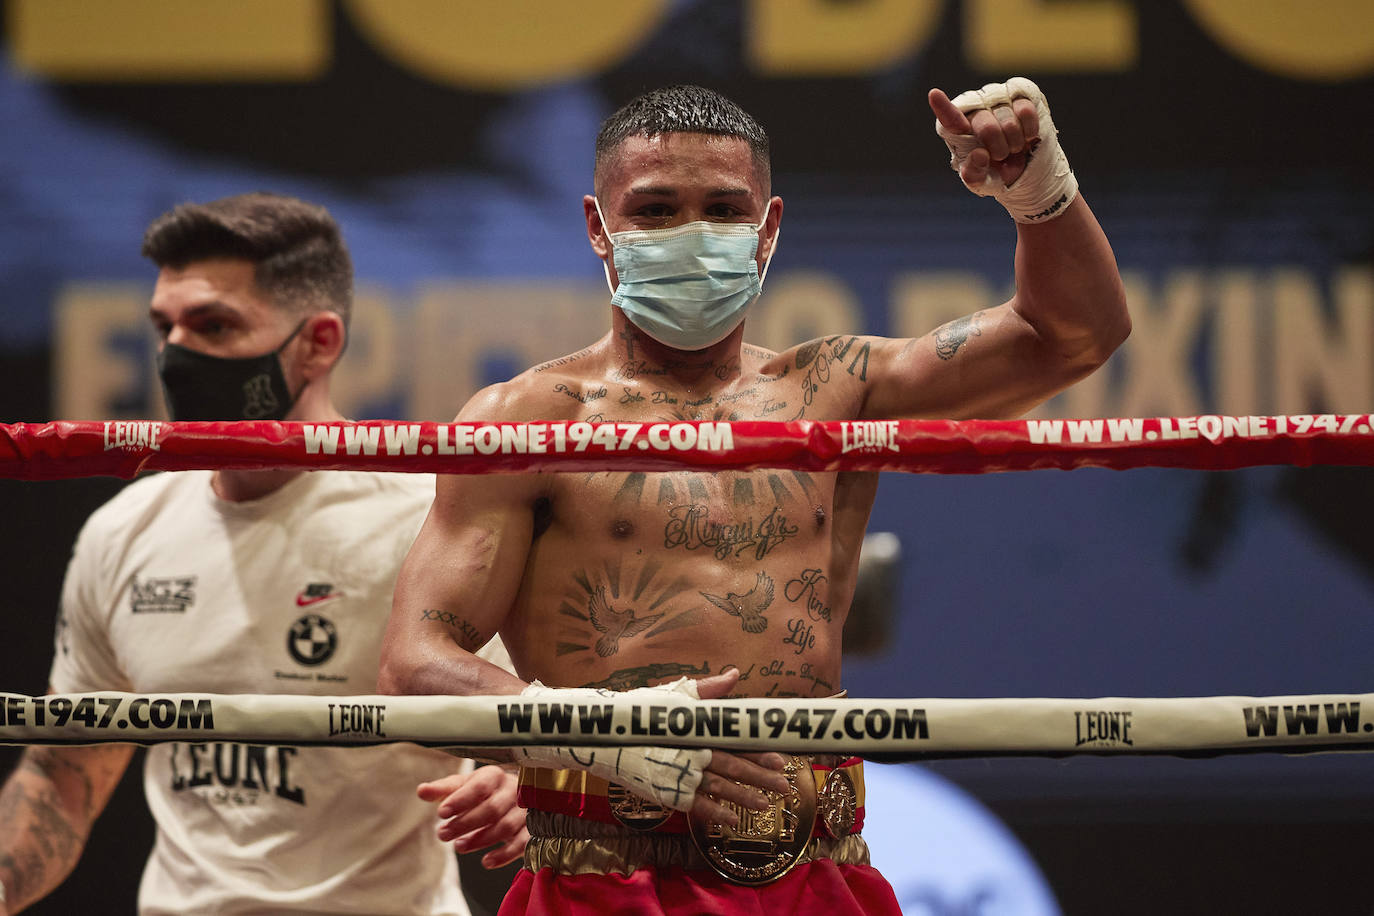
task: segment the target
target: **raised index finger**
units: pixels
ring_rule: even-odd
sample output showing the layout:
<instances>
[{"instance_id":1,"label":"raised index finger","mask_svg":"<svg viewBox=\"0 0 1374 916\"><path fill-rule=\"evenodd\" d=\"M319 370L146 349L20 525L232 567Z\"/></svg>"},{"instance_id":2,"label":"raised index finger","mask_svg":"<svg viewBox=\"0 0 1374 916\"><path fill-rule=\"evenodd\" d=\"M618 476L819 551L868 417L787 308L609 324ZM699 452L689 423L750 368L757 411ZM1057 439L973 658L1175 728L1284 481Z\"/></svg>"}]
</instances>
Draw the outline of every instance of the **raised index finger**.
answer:
<instances>
[{"instance_id":1,"label":"raised index finger","mask_svg":"<svg viewBox=\"0 0 1374 916\"><path fill-rule=\"evenodd\" d=\"M941 125L948 131L958 134L972 134L971 126L966 116L958 109L941 89L935 88L928 93L928 101L931 108Z\"/></svg>"}]
</instances>

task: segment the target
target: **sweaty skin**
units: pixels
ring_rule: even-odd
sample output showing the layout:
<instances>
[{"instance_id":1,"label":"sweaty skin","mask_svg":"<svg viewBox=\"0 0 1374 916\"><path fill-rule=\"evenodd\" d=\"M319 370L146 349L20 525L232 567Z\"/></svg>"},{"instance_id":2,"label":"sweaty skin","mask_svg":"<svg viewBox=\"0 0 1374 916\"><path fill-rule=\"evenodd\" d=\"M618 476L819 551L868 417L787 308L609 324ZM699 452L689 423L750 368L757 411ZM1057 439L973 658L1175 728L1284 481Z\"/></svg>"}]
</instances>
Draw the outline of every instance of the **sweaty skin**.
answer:
<instances>
[{"instance_id":1,"label":"sweaty skin","mask_svg":"<svg viewBox=\"0 0 1374 916\"><path fill-rule=\"evenodd\" d=\"M704 676L733 665L741 671L737 693L774 696L825 696L840 689L840 636L852 591L862 535L876 484L876 475L761 470L710 474L619 472L539 475L522 495L535 522L521 584L502 629L521 636L512 654L518 669L551 684L622 689L683 675ZM781 356L746 346L737 359L649 360L646 347L608 338L560 365L541 366L506 386L504 417L648 423L682 420L746 420L855 415L860 376L871 345L854 337L839 338Z\"/></svg>"},{"instance_id":2,"label":"sweaty skin","mask_svg":"<svg viewBox=\"0 0 1374 916\"><path fill-rule=\"evenodd\" d=\"M703 690L755 696L825 696L841 689L841 633L853 592L859 549L876 489L876 474L758 472L566 473L440 477L435 503L398 579L378 689L395 693L512 694L536 678L553 687L599 686L622 690L688 675L698 678L737 668L740 675L703 682ZM1098 367L1130 330L1120 280L1107 240L1080 195L1051 223L1017 227L1016 294L1012 299L911 340L844 335L815 339L779 353L744 344L744 324L711 348L687 353L649 339L613 306L610 332L586 348L479 392L458 414L458 422L745 420L832 420L1017 416ZM761 268L774 246L783 210L743 140L688 133L628 137L597 169L600 215L591 195L583 200L589 241L617 283L609 232L677 226L699 220L763 225L756 257ZM717 751L698 794L729 796L731 779L768 786L767 772ZM512 677L470 654L497 630L503 635L520 677ZM1006 157L1024 159L1023 144L1011 137Z\"/></svg>"}]
</instances>

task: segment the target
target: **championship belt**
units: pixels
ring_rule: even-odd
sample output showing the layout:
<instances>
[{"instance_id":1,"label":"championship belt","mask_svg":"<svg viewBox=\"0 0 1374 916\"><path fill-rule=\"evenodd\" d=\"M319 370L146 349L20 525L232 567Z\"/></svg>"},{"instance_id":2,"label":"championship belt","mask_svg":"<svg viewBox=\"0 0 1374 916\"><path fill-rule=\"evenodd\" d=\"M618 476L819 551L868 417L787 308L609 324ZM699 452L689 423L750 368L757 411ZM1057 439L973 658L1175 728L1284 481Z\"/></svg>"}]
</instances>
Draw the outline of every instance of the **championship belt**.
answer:
<instances>
[{"instance_id":1,"label":"championship belt","mask_svg":"<svg viewBox=\"0 0 1374 916\"><path fill-rule=\"evenodd\" d=\"M747 809L728 801L719 802L739 815L739 824L733 827L712 823L695 816L689 817L689 829L693 842L711 868L733 883L755 886L769 883L781 877L797 863L811 841L816 822L818 795L809 757L790 756L783 771L790 787L786 793L765 792L771 805L764 811Z\"/></svg>"},{"instance_id":2,"label":"championship belt","mask_svg":"<svg viewBox=\"0 0 1374 916\"><path fill-rule=\"evenodd\" d=\"M608 783L606 791L607 800L611 813L620 824L634 831L643 832L654 830L666 822L672 814L672 810L649 800L643 799L617 783Z\"/></svg>"},{"instance_id":3,"label":"championship belt","mask_svg":"<svg viewBox=\"0 0 1374 916\"><path fill-rule=\"evenodd\" d=\"M829 771L819 792L818 805L819 819L823 830L833 839L839 839L850 834L856 821L858 805L858 795L849 767L836 767Z\"/></svg>"}]
</instances>

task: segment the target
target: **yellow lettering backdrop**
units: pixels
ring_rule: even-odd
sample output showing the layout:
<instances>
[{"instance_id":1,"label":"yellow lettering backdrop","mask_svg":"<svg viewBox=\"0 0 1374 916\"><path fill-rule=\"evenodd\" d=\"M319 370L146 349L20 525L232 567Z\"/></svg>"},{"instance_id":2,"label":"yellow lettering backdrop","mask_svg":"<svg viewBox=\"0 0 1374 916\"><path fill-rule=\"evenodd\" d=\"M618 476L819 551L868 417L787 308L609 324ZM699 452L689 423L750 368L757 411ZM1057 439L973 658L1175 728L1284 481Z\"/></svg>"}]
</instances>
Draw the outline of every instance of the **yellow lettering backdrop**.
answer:
<instances>
[{"instance_id":1,"label":"yellow lettering backdrop","mask_svg":"<svg viewBox=\"0 0 1374 916\"><path fill-rule=\"evenodd\" d=\"M598 74L625 60L663 25L672 6L669 0L492 0L97 0L10 0L6 6L11 57L24 71L70 81L311 80L328 70L333 56L334 9L385 57L411 72L443 85L505 91ZM1137 5L1120 0L748 0L743 19L747 62L758 75L782 77L859 76L880 72L924 50L951 11L961 13L962 55L970 65L990 71L1117 72L1133 68L1143 55L1168 56L1170 47L1141 48ZM1374 4L1366 0L1182 0L1191 18L1223 51L1265 72L1306 81L1350 80L1374 74Z\"/></svg>"},{"instance_id":2,"label":"yellow lettering backdrop","mask_svg":"<svg viewBox=\"0 0 1374 916\"><path fill-rule=\"evenodd\" d=\"M313 78L328 68L332 55L330 24L331 4L324 0L116 0L8 0L7 25L13 63L25 71L62 80L120 81L245 80L301 80Z\"/></svg>"}]
</instances>

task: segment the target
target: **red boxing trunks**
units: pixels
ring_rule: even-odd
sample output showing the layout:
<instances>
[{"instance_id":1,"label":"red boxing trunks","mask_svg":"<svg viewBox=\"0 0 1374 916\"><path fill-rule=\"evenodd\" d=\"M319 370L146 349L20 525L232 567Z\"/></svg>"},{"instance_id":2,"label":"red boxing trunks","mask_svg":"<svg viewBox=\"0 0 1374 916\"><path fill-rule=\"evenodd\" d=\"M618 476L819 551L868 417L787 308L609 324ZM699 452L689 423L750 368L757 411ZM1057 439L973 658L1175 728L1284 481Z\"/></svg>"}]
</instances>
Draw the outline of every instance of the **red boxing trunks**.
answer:
<instances>
[{"instance_id":1,"label":"red boxing trunks","mask_svg":"<svg viewBox=\"0 0 1374 916\"><path fill-rule=\"evenodd\" d=\"M794 790L763 813L739 809L741 824L733 829L700 822L633 796L620 787L577 770L521 769L520 803L529 809L530 840L524 864L501 908L500 916L530 913L608 916L615 914L822 914L826 916L901 913L891 887L868 863L868 850L859 833L863 818L864 787L860 760L826 761L799 757L790 759L787 772Z\"/></svg>"}]
</instances>

